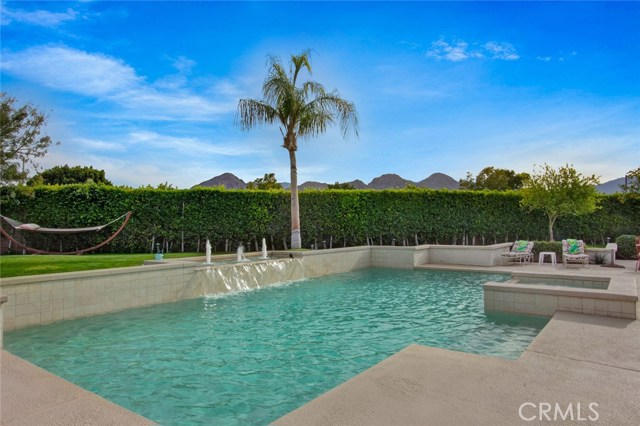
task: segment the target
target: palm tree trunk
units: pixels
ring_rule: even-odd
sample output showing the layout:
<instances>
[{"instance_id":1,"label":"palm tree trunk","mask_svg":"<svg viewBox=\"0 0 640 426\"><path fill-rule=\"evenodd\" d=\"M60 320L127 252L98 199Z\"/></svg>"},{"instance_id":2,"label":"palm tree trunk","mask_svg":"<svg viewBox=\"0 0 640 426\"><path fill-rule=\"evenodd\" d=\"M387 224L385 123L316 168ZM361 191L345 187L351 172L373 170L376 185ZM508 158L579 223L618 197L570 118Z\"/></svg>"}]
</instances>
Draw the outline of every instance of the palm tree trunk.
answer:
<instances>
[{"instance_id":1,"label":"palm tree trunk","mask_svg":"<svg viewBox=\"0 0 640 426\"><path fill-rule=\"evenodd\" d=\"M290 160L291 188L290 186L291 198L291 249L297 249L301 248L300 222L299 217L299 205L297 179L297 162L295 152L296 151L288 148Z\"/></svg>"}]
</instances>

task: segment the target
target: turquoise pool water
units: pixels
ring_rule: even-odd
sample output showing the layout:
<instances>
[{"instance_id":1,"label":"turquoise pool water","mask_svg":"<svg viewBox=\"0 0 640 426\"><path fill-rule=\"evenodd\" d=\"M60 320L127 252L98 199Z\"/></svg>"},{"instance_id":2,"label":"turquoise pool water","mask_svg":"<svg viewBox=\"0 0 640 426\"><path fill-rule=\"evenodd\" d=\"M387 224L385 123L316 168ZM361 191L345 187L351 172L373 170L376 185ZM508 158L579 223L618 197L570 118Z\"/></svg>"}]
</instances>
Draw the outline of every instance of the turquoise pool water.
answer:
<instances>
[{"instance_id":1,"label":"turquoise pool water","mask_svg":"<svg viewBox=\"0 0 640 426\"><path fill-rule=\"evenodd\" d=\"M5 334L5 349L106 398L163 425L265 425L412 343L417 343L467 352L517 358L546 323L548 319L516 316L486 316L484 312L482 282L507 280L508 276L466 273L372 269L307 280L288 285L214 298L202 298L71 321Z\"/></svg>"}]
</instances>

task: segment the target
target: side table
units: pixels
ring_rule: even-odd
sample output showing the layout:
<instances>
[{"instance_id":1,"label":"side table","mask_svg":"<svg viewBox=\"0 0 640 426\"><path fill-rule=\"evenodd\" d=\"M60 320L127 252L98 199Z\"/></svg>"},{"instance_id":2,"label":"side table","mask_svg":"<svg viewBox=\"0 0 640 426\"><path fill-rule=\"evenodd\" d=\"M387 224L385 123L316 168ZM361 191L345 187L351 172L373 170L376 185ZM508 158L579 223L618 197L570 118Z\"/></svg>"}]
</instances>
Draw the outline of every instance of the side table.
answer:
<instances>
[{"instance_id":1,"label":"side table","mask_svg":"<svg viewBox=\"0 0 640 426\"><path fill-rule=\"evenodd\" d=\"M548 255L550 258L551 262L554 268L556 265L556 253L554 252L540 252L539 255L539 266L543 265L544 261L544 257Z\"/></svg>"}]
</instances>

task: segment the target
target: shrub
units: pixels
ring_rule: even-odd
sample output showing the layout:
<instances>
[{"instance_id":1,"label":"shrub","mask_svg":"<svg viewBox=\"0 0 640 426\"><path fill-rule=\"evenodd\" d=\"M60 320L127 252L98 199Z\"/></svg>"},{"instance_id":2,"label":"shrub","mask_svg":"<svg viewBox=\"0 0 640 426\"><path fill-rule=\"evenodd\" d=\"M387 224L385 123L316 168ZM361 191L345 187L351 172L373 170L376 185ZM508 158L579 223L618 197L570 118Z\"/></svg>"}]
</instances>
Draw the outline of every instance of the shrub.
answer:
<instances>
[{"instance_id":1,"label":"shrub","mask_svg":"<svg viewBox=\"0 0 640 426\"><path fill-rule=\"evenodd\" d=\"M636 248L635 246L636 236L632 235L620 235L616 240L618 247L617 253L621 258L626 259L636 259Z\"/></svg>"},{"instance_id":2,"label":"shrub","mask_svg":"<svg viewBox=\"0 0 640 426\"><path fill-rule=\"evenodd\" d=\"M604 265L607 261L607 256L603 254L599 253L596 253L594 256L594 264L599 265Z\"/></svg>"},{"instance_id":3,"label":"shrub","mask_svg":"<svg viewBox=\"0 0 640 426\"><path fill-rule=\"evenodd\" d=\"M539 252L555 252L558 260L562 258L562 242L558 241L535 241L533 249L534 256L536 260L539 258Z\"/></svg>"},{"instance_id":4,"label":"shrub","mask_svg":"<svg viewBox=\"0 0 640 426\"><path fill-rule=\"evenodd\" d=\"M73 228L107 223L130 209L134 212L130 222L119 236L102 250L119 253L154 251L156 243L161 242L166 253L180 251L202 251L207 238L217 251L232 251L241 242L255 244L265 237L273 248L283 248L290 235L290 195L287 191L225 190L218 188L198 188L186 190L143 188L134 189L91 184L31 187L0 187L0 207L2 214L26 223L35 223L50 227ZM520 196L516 191L458 191L418 189L414 190L340 190L304 191L300 193L300 211L303 242L307 248L316 241L326 241L333 247L361 245L369 243L390 244L395 239L398 244L461 244L482 245L513 241L518 239L541 240L547 235L547 225L543 213L523 211L519 206ZM625 198L624 203L614 195L601 195L600 199L601 209L586 216L568 216L559 218L556 224L558 237L580 238L588 244L605 243L607 235L640 234L640 198ZM58 235L30 235L29 245L43 249L57 250L60 245L89 247L104 239L91 233L69 235L62 242ZM544 251L561 253L560 244L537 241L534 254ZM114 225L102 231L108 236Z\"/></svg>"}]
</instances>

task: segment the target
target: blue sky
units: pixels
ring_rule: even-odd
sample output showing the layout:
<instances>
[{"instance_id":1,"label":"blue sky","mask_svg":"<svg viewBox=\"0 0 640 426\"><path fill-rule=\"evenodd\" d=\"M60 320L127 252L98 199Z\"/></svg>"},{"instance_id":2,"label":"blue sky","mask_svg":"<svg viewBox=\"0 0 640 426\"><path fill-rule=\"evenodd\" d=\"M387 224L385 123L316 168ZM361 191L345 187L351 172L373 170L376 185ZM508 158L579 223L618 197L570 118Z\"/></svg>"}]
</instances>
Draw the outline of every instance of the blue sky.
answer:
<instances>
[{"instance_id":1,"label":"blue sky","mask_svg":"<svg viewBox=\"0 0 640 426\"><path fill-rule=\"evenodd\" d=\"M137 186L167 182L184 189L227 171L249 181L274 171L279 181L289 181L289 160L276 125L243 132L234 123L239 98L260 98L268 54L284 58L311 48L313 78L355 104L360 117L359 138L342 139L336 127L323 136L298 144L299 182L314 180L332 183L361 179L366 182L383 173L395 173L417 182L438 171L459 179L490 165L526 173L545 162L556 167L570 162L582 173L600 175L602 182L620 177L640 163L640 2L212 2L32 2L2 1L1 89L23 102L30 102L49 114L47 133L61 142L40 163L45 168L63 164L93 166L103 170L115 184Z\"/></svg>"}]
</instances>

